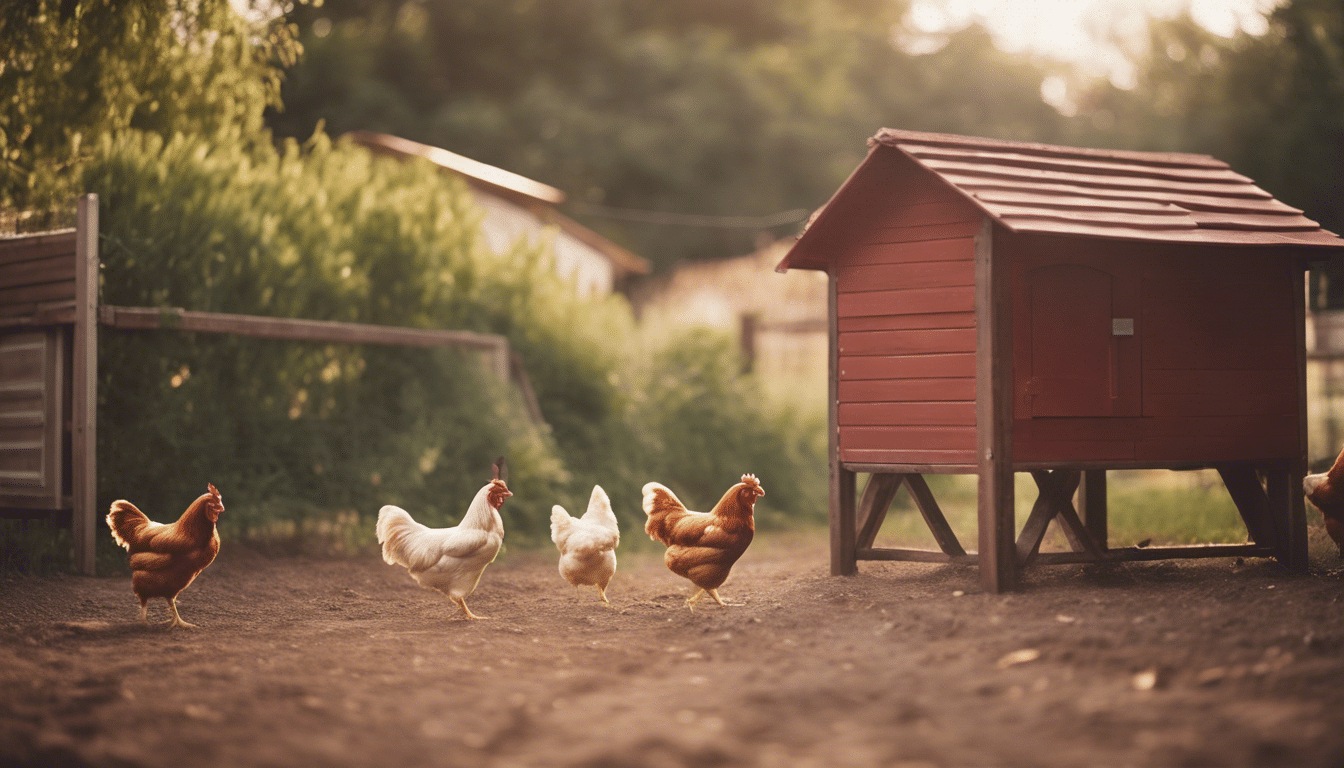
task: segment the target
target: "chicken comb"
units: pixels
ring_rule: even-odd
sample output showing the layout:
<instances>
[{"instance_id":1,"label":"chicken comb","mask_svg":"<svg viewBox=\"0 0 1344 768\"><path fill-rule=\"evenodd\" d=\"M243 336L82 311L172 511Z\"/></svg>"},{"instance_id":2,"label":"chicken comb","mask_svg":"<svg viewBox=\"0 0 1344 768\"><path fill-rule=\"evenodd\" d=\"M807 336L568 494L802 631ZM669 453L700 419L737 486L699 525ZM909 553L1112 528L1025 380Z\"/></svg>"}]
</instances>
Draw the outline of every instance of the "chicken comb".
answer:
<instances>
[{"instance_id":1,"label":"chicken comb","mask_svg":"<svg viewBox=\"0 0 1344 768\"><path fill-rule=\"evenodd\" d=\"M753 474L744 474L741 479L741 482L746 485L758 488L760 487L760 483L757 477Z\"/></svg>"},{"instance_id":2,"label":"chicken comb","mask_svg":"<svg viewBox=\"0 0 1344 768\"><path fill-rule=\"evenodd\" d=\"M207 483L209 493L218 499L219 499L221 495L217 488L211 483Z\"/></svg>"}]
</instances>

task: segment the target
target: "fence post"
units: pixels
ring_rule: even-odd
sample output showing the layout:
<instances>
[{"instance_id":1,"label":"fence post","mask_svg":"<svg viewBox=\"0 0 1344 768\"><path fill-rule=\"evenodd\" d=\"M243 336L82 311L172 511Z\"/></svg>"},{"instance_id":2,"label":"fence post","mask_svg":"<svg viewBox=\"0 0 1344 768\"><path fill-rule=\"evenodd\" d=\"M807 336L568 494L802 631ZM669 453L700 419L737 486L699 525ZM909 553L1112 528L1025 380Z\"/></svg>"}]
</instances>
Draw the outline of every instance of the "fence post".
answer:
<instances>
[{"instance_id":1,"label":"fence post","mask_svg":"<svg viewBox=\"0 0 1344 768\"><path fill-rule=\"evenodd\" d=\"M72 520L75 566L77 571L86 575L95 575L96 509L96 428L98 294L99 259L99 210L97 194L85 194L79 198L77 215L75 291L76 296L72 370L71 446Z\"/></svg>"}]
</instances>

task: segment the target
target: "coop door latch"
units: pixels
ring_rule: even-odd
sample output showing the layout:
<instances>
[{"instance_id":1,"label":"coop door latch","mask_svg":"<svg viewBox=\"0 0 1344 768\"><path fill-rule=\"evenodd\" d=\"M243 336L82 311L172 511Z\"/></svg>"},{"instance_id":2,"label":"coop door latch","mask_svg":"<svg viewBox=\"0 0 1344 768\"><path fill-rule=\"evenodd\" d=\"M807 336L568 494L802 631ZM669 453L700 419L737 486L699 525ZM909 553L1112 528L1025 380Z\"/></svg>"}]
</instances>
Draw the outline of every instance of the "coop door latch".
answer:
<instances>
[{"instance_id":1,"label":"coop door latch","mask_svg":"<svg viewBox=\"0 0 1344 768\"><path fill-rule=\"evenodd\" d=\"M1112 336L1134 336L1134 318L1112 318Z\"/></svg>"}]
</instances>

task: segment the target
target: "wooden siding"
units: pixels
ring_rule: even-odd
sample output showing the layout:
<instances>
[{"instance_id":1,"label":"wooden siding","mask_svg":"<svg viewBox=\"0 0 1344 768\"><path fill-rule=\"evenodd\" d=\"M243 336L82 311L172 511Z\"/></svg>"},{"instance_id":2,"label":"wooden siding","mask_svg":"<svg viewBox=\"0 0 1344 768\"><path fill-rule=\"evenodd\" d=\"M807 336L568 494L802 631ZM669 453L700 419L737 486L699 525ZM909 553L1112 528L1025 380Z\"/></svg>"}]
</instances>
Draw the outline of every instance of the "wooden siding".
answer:
<instances>
[{"instance_id":1,"label":"wooden siding","mask_svg":"<svg viewBox=\"0 0 1344 768\"><path fill-rule=\"evenodd\" d=\"M63 230L54 232L0 239L0 319L26 317L54 311L72 309L75 297L75 230Z\"/></svg>"},{"instance_id":2,"label":"wooden siding","mask_svg":"<svg viewBox=\"0 0 1344 768\"><path fill-rule=\"evenodd\" d=\"M1030 374L1030 325L1019 322L1014 344L1018 369L1015 382L1014 459L1018 463L1101 462L1148 464L1167 462L1211 462L1294 459L1300 451L1294 316L1303 297L1295 292L1294 273L1301 265L1272 252L1166 246L1120 255L1116 243L1030 236L1004 239L999 247L1008 248L1015 265L1015 292L1030 271L1051 263L1109 264L1107 269L1135 289L1134 337L1117 337L1117 341L1134 345L1134 353L1118 374L1138 387L1137 408L1109 416L1086 412L1032 418L1027 391Z\"/></svg>"},{"instance_id":3,"label":"wooden siding","mask_svg":"<svg viewBox=\"0 0 1344 768\"><path fill-rule=\"evenodd\" d=\"M850 247L836 269L837 374L838 422L841 460L853 464L967 465L975 463L975 311L974 238L983 216L962 197L909 160L892 155L884 160L885 183L868 189L861 210L855 212Z\"/></svg>"}]
</instances>

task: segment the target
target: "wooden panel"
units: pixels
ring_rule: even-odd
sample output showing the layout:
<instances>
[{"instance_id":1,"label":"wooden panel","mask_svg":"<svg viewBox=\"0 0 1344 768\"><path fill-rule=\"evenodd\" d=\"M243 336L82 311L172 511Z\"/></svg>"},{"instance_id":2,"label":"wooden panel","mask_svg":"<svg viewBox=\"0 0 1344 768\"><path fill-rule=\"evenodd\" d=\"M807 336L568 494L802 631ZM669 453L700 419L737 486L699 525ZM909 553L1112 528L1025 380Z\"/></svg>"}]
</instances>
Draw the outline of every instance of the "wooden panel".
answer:
<instances>
[{"instance_id":1,"label":"wooden panel","mask_svg":"<svg viewBox=\"0 0 1344 768\"><path fill-rule=\"evenodd\" d=\"M890 204L884 205L870 213L868 220L869 225L881 228L903 228L966 222L979 219L976 208L963 198L949 190L943 200L914 204Z\"/></svg>"},{"instance_id":2,"label":"wooden panel","mask_svg":"<svg viewBox=\"0 0 1344 768\"><path fill-rule=\"evenodd\" d=\"M961 402L910 402L888 403L845 403L841 401L839 408L839 424L843 426L956 425L975 425L975 405L973 401Z\"/></svg>"},{"instance_id":3,"label":"wooden panel","mask_svg":"<svg viewBox=\"0 0 1344 768\"><path fill-rule=\"evenodd\" d=\"M1295 372L1287 369L1273 370L1149 370L1144 373L1144 396L1166 394L1215 395L1226 392L1251 393L1277 397L1293 397L1296 393L1297 384Z\"/></svg>"},{"instance_id":4,"label":"wooden panel","mask_svg":"<svg viewBox=\"0 0 1344 768\"><path fill-rule=\"evenodd\" d=\"M937 313L914 315L878 315L874 316L839 318L838 329L841 333L880 330L973 328L975 321L974 312L958 312L954 313Z\"/></svg>"},{"instance_id":5,"label":"wooden panel","mask_svg":"<svg viewBox=\"0 0 1344 768\"><path fill-rule=\"evenodd\" d=\"M1150 279L1144 281L1144 369L1202 369L1243 370L1292 369L1295 365L1293 300L1301 302L1301 297L1291 297L1286 273L1280 270L1267 271L1262 262L1258 269L1243 279L1231 280L1202 275L1189 279ZM1208 263L1210 270L1227 269L1222 265Z\"/></svg>"},{"instance_id":6,"label":"wooden panel","mask_svg":"<svg viewBox=\"0 0 1344 768\"><path fill-rule=\"evenodd\" d=\"M876 357L843 357L839 359L839 377L843 380L928 378L958 378L975 376L975 355L958 353L908 356Z\"/></svg>"},{"instance_id":7,"label":"wooden panel","mask_svg":"<svg viewBox=\"0 0 1344 768\"><path fill-rule=\"evenodd\" d=\"M10 238L0 238L0 264L9 264L59 255L73 256L75 252L75 229L67 229L54 232Z\"/></svg>"},{"instance_id":8,"label":"wooden panel","mask_svg":"<svg viewBox=\"0 0 1344 768\"><path fill-rule=\"evenodd\" d=\"M975 398L975 379L968 378L938 378L841 381L839 387L839 400L843 403L932 401L962 401L973 402Z\"/></svg>"},{"instance_id":9,"label":"wooden panel","mask_svg":"<svg viewBox=\"0 0 1344 768\"><path fill-rule=\"evenodd\" d=\"M972 260L974 240L962 231L961 225L956 225L955 231L948 233L949 228L920 228L916 230L905 230L911 236L906 240L897 239L897 232L885 232L883 241L858 246L845 252L844 259L846 265L853 266L915 262ZM936 237L921 237L935 230L942 233Z\"/></svg>"},{"instance_id":10,"label":"wooden panel","mask_svg":"<svg viewBox=\"0 0 1344 768\"><path fill-rule=\"evenodd\" d=\"M1068 462L1105 461L1126 462L1135 460L1135 443L1131 440L1112 441L1098 440L1047 440L1016 434L1014 448L1014 462Z\"/></svg>"},{"instance_id":11,"label":"wooden panel","mask_svg":"<svg viewBox=\"0 0 1344 768\"><path fill-rule=\"evenodd\" d=\"M959 287L915 289L911 290L891 290L842 294L838 296L838 317L939 313L974 311L974 288L970 286Z\"/></svg>"},{"instance_id":12,"label":"wooden panel","mask_svg":"<svg viewBox=\"0 0 1344 768\"><path fill-rule=\"evenodd\" d=\"M1239 416L1272 415L1295 417L1297 412L1296 392L1272 393L1260 391L1240 391L1234 388L1214 393L1145 393L1143 401L1143 411L1146 416ZM1295 389L1295 382L1288 382L1289 386Z\"/></svg>"},{"instance_id":13,"label":"wooden panel","mask_svg":"<svg viewBox=\"0 0 1344 768\"><path fill-rule=\"evenodd\" d=\"M860 449L892 449L954 451L975 450L975 428L971 426L955 426L937 427L913 426L870 427L842 425L839 430L841 450Z\"/></svg>"},{"instance_id":14,"label":"wooden panel","mask_svg":"<svg viewBox=\"0 0 1344 768\"><path fill-rule=\"evenodd\" d=\"M9 264L0 265L0 288L7 288L58 281L73 281L75 274L73 254L58 256Z\"/></svg>"},{"instance_id":15,"label":"wooden panel","mask_svg":"<svg viewBox=\"0 0 1344 768\"><path fill-rule=\"evenodd\" d=\"M933 329L839 333L839 351L841 355L850 356L883 355L894 356L938 353L975 352L976 329Z\"/></svg>"},{"instance_id":16,"label":"wooden panel","mask_svg":"<svg viewBox=\"0 0 1344 768\"><path fill-rule=\"evenodd\" d=\"M864 244L875 245L959 238L965 238L974 234L978 229L978 223L972 221L899 228L883 228L864 233Z\"/></svg>"},{"instance_id":17,"label":"wooden panel","mask_svg":"<svg viewBox=\"0 0 1344 768\"><path fill-rule=\"evenodd\" d=\"M955 286L968 286L974 284L973 262L967 260L943 261L909 262L873 265L842 265L839 269L839 289L841 293L889 289L902 289Z\"/></svg>"},{"instance_id":18,"label":"wooden panel","mask_svg":"<svg viewBox=\"0 0 1344 768\"><path fill-rule=\"evenodd\" d=\"M945 466L963 468L967 473L975 470L975 450L932 450L910 449L858 449L846 448L841 451L841 458L844 463L858 465L897 465L939 467Z\"/></svg>"},{"instance_id":19,"label":"wooden panel","mask_svg":"<svg viewBox=\"0 0 1344 768\"><path fill-rule=\"evenodd\" d=\"M1235 439L1223 436L1198 434L1157 437L1138 441L1135 451L1136 459L1140 461L1169 461L1230 462L1235 461L1291 459L1297 454L1296 429L1291 434L1273 433L1256 436L1242 436Z\"/></svg>"},{"instance_id":20,"label":"wooden panel","mask_svg":"<svg viewBox=\"0 0 1344 768\"><path fill-rule=\"evenodd\" d=\"M62 424L61 419L59 331L53 330L13 333L0 336L0 495L22 499L24 506L46 509L59 507L61 489L60 469Z\"/></svg>"},{"instance_id":21,"label":"wooden panel","mask_svg":"<svg viewBox=\"0 0 1344 768\"><path fill-rule=\"evenodd\" d=\"M31 307L60 300L69 300L75 297L75 284L73 280L0 289L0 305L7 305L17 307Z\"/></svg>"}]
</instances>

